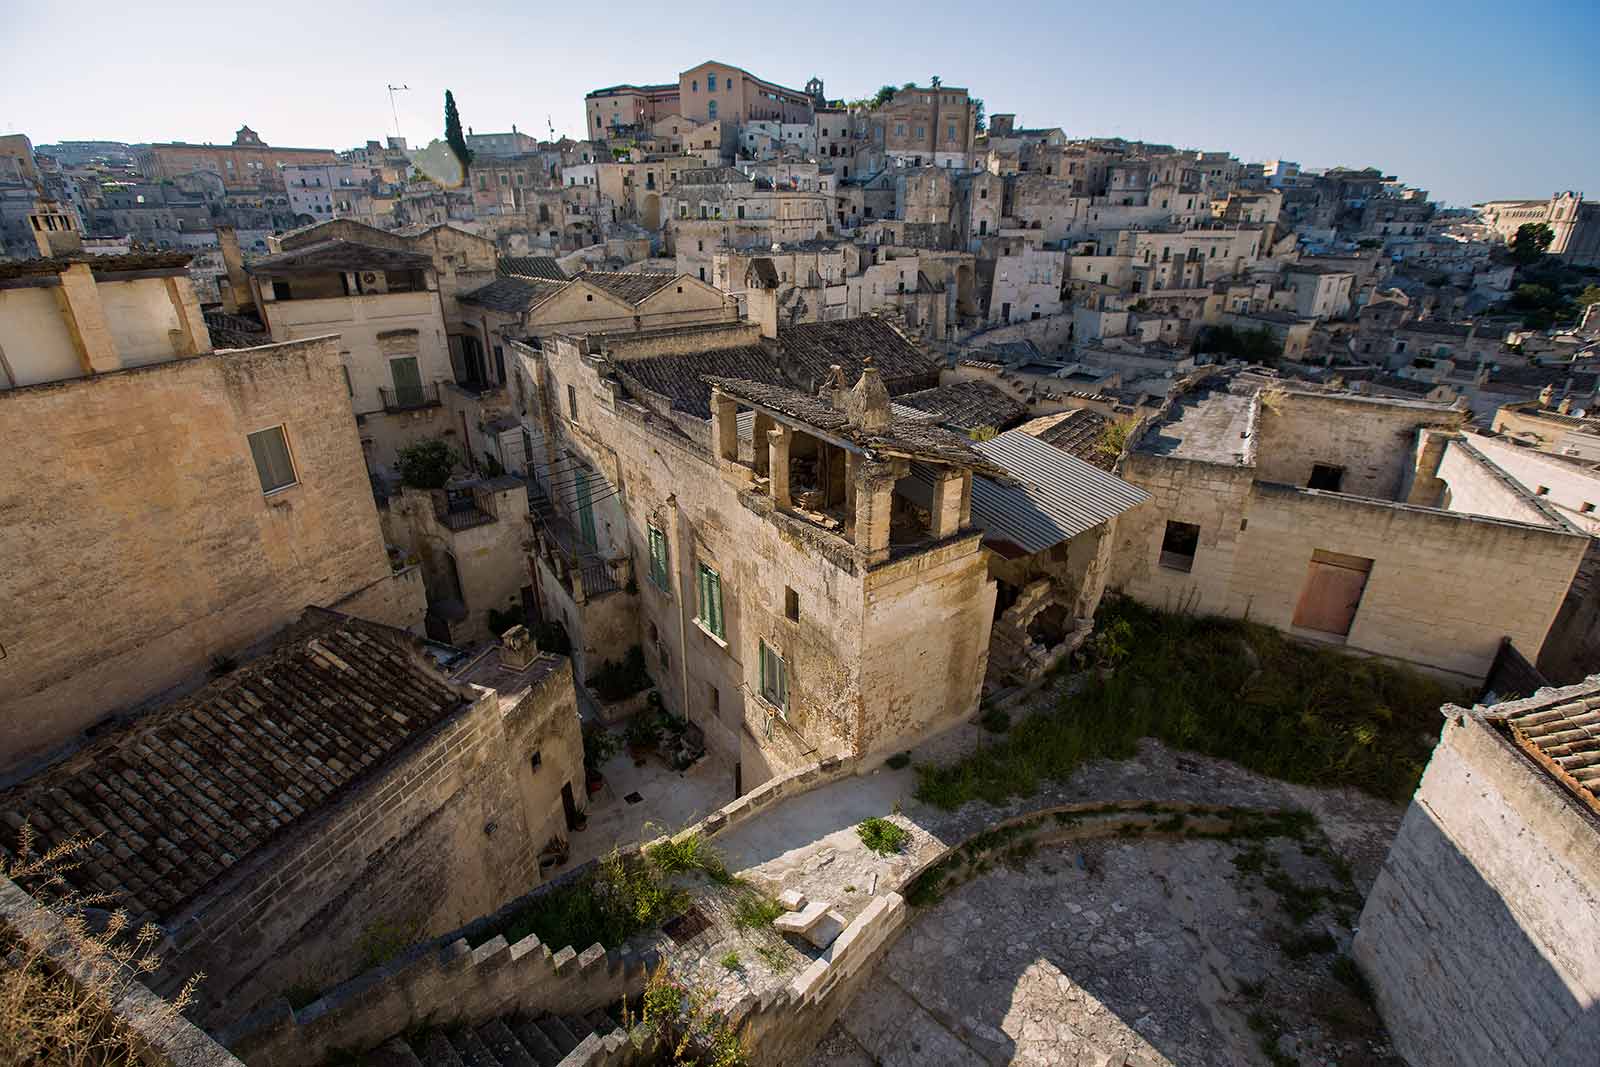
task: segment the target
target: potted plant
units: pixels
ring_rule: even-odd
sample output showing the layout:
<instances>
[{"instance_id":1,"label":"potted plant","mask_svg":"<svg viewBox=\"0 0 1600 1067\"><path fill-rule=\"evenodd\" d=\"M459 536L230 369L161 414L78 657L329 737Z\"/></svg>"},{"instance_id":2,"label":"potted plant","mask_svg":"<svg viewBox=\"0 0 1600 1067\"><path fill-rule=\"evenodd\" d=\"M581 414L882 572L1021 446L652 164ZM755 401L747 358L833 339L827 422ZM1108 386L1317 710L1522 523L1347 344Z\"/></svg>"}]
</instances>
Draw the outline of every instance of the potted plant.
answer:
<instances>
[{"instance_id":1,"label":"potted plant","mask_svg":"<svg viewBox=\"0 0 1600 1067\"><path fill-rule=\"evenodd\" d=\"M584 762L587 792L592 795L600 790L604 784L604 776L600 768L615 754L617 747L617 738L602 725L594 724L585 729L583 733L584 751Z\"/></svg>"}]
</instances>

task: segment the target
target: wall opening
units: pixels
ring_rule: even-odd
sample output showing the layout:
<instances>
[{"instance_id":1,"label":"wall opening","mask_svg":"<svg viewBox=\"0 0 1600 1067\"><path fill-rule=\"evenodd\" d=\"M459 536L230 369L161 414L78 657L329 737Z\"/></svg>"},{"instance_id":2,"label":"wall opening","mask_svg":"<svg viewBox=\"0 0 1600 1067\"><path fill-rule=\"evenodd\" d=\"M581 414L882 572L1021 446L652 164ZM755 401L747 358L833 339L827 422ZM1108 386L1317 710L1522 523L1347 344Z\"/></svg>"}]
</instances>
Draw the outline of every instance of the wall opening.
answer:
<instances>
[{"instance_id":1,"label":"wall opening","mask_svg":"<svg viewBox=\"0 0 1600 1067\"><path fill-rule=\"evenodd\" d=\"M1316 550L1312 555L1305 582L1293 619L1293 626L1342 637L1348 635L1359 607L1373 563L1372 559Z\"/></svg>"},{"instance_id":2,"label":"wall opening","mask_svg":"<svg viewBox=\"0 0 1600 1067\"><path fill-rule=\"evenodd\" d=\"M1335 492L1341 491L1342 478L1345 471L1343 467L1339 466L1319 463L1313 465L1310 477L1307 483L1307 488Z\"/></svg>"},{"instance_id":3,"label":"wall opening","mask_svg":"<svg viewBox=\"0 0 1600 1067\"><path fill-rule=\"evenodd\" d=\"M1198 525L1170 520L1166 524L1159 560L1160 566L1186 573L1192 571L1195 556L1197 549L1200 530Z\"/></svg>"}]
</instances>

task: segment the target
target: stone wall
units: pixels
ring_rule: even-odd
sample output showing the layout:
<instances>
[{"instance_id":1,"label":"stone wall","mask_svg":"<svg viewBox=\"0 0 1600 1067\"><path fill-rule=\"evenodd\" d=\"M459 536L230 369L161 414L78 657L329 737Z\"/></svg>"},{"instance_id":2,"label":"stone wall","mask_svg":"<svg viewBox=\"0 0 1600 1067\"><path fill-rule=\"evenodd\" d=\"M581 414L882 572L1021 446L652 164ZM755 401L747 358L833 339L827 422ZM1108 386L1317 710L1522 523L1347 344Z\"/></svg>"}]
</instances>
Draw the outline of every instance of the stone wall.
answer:
<instances>
[{"instance_id":1,"label":"stone wall","mask_svg":"<svg viewBox=\"0 0 1600 1067\"><path fill-rule=\"evenodd\" d=\"M1 765L59 745L104 715L191 680L202 680L214 656L233 655L297 618L307 605L333 605L388 578L391 572L340 366L337 338L316 339L201 356L69 381L0 391L0 447L9 462L0 505L0 602L19 606L0 628ZM299 484L264 496L246 434L284 425ZM402 628L415 626L414 601L378 596L382 612L369 618Z\"/></svg>"},{"instance_id":2,"label":"stone wall","mask_svg":"<svg viewBox=\"0 0 1600 1067\"><path fill-rule=\"evenodd\" d=\"M1475 1064L1533 1065L1591 1063L1600 1041L1600 873L1600 819L1585 811L1490 726L1464 709L1447 707L1443 734L1360 918L1353 954L1370 981L1397 1051L1417 1067Z\"/></svg>"},{"instance_id":3,"label":"stone wall","mask_svg":"<svg viewBox=\"0 0 1600 1067\"><path fill-rule=\"evenodd\" d=\"M277 846L256 855L202 897L186 916L167 925L174 946L157 989L169 988L197 969L206 973L199 1016L213 1025L226 1022L290 988L324 990L360 972L375 943L405 943L451 929L498 906L539 882L537 854L560 813L560 787L564 780L582 795L581 748L570 669L564 665L541 680L522 704L505 710L494 691L469 686L472 706L418 739L381 775L354 790ZM542 768L531 769L532 752L542 752Z\"/></svg>"},{"instance_id":4,"label":"stone wall","mask_svg":"<svg viewBox=\"0 0 1600 1067\"><path fill-rule=\"evenodd\" d=\"M1384 656L1479 683L1490 668L1502 637L1509 635L1527 658L1536 659L1588 543L1586 537L1557 529L1251 481L1252 469L1134 454L1126 459L1121 476L1151 493L1152 500L1119 518L1115 560L1109 585L1157 608L1246 618L1290 631L1314 550L1373 560L1371 571L1347 639L1305 633L1355 651ZM1167 520L1198 524L1201 534L1191 571L1176 570L1159 563Z\"/></svg>"},{"instance_id":5,"label":"stone wall","mask_svg":"<svg viewBox=\"0 0 1600 1067\"><path fill-rule=\"evenodd\" d=\"M1419 429L1426 427L1459 428L1466 420L1468 413L1439 405L1418 402L1278 391L1264 399L1257 429L1257 477L1264 481L1306 486L1316 463L1344 468L1340 492L1389 500L1400 499Z\"/></svg>"}]
</instances>

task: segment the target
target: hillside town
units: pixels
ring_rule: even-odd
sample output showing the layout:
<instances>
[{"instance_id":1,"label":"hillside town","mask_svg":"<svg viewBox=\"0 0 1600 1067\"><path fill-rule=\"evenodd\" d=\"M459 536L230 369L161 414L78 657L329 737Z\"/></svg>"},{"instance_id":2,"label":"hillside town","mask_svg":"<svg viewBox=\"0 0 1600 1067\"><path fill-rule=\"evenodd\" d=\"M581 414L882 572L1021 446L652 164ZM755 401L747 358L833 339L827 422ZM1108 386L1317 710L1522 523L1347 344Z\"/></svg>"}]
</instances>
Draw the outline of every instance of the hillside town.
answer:
<instances>
[{"instance_id":1,"label":"hillside town","mask_svg":"<svg viewBox=\"0 0 1600 1067\"><path fill-rule=\"evenodd\" d=\"M633 82L584 91L580 135L473 129L473 101L446 93L440 132L305 148L293 129L174 130L164 143L0 141L0 542L0 1005L71 1003L32 1028L0 1014L0 1061L199 1067L1039 1064L1487 1065L1600 1063L1600 328L1600 202L1570 189L1451 208L1379 166L1317 168L1035 124L935 75L846 100L713 59L677 72L653 54ZM66 1016L102 1051L61 1060Z\"/></svg>"}]
</instances>

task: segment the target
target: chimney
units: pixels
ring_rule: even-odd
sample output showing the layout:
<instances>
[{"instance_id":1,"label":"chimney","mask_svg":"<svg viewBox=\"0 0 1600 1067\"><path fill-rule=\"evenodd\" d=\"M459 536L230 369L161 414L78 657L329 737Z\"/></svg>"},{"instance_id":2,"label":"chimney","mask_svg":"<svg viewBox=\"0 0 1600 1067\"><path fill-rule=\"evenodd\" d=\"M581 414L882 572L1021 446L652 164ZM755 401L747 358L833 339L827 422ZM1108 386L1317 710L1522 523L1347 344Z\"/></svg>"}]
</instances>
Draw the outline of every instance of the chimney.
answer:
<instances>
[{"instance_id":1,"label":"chimney","mask_svg":"<svg viewBox=\"0 0 1600 1067\"><path fill-rule=\"evenodd\" d=\"M1566 396L1561 400L1557 408L1558 413L1564 415L1570 414L1572 403L1571 396Z\"/></svg>"},{"instance_id":2,"label":"chimney","mask_svg":"<svg viewBox=\"0 0 1600 1067\"><path fill-rule=\"evenodd\" d=\"M236 314L244 308L254 306L254 301L250 291L248 278L245 272L235 227L228 225L217 225L216 230L228 280L228 290L224 297L224 311L229 314Z\"/></svg>"},{"instance_id":3,"label":"chimney","mask_svg":"<svg viewBox=\"0 0 1600 1067\"><path fill-rule=\"evenodd\" d=\"M526 626L520 624L512 627L500 636L499 661L502 668L514 671L524 670L534 662L540 654L534 641Z\"/></svg>"},{"instance_id":4,"label":"chimney","mask_svg":"<svg viewBox=\"0 0 1600 1067\"><path fill-rule=\"evenodd\" d=\"M824 382L819 394L825 398L835 410L843 412L847 410L850 387L839 364L831 364L828 378Z\"/></svg>"},{"instance_id":5,"label":"chimney","mask_svg":"<svg viewBox=\"0 0 1600 1067\"><path fill-rule=\"evenodd\" d=\"M890 407L889 396L870 355L864 358L862 375L845 399L845 411L852 425L867 432L876 432L887 428L890 422Z\"/></svg>"},{"instance_id":6,"label":"chimney","mask_svg":"<svg viewBox=\"0 0 1600 1067\"><path fill-rule=\"evenodd\" d=\"M1539 392L1539 402L1541 406L1546 408L1550 406L1554 396L1554 392L1553 385L1548 384Z\"/></svg>"}]
</instances>

